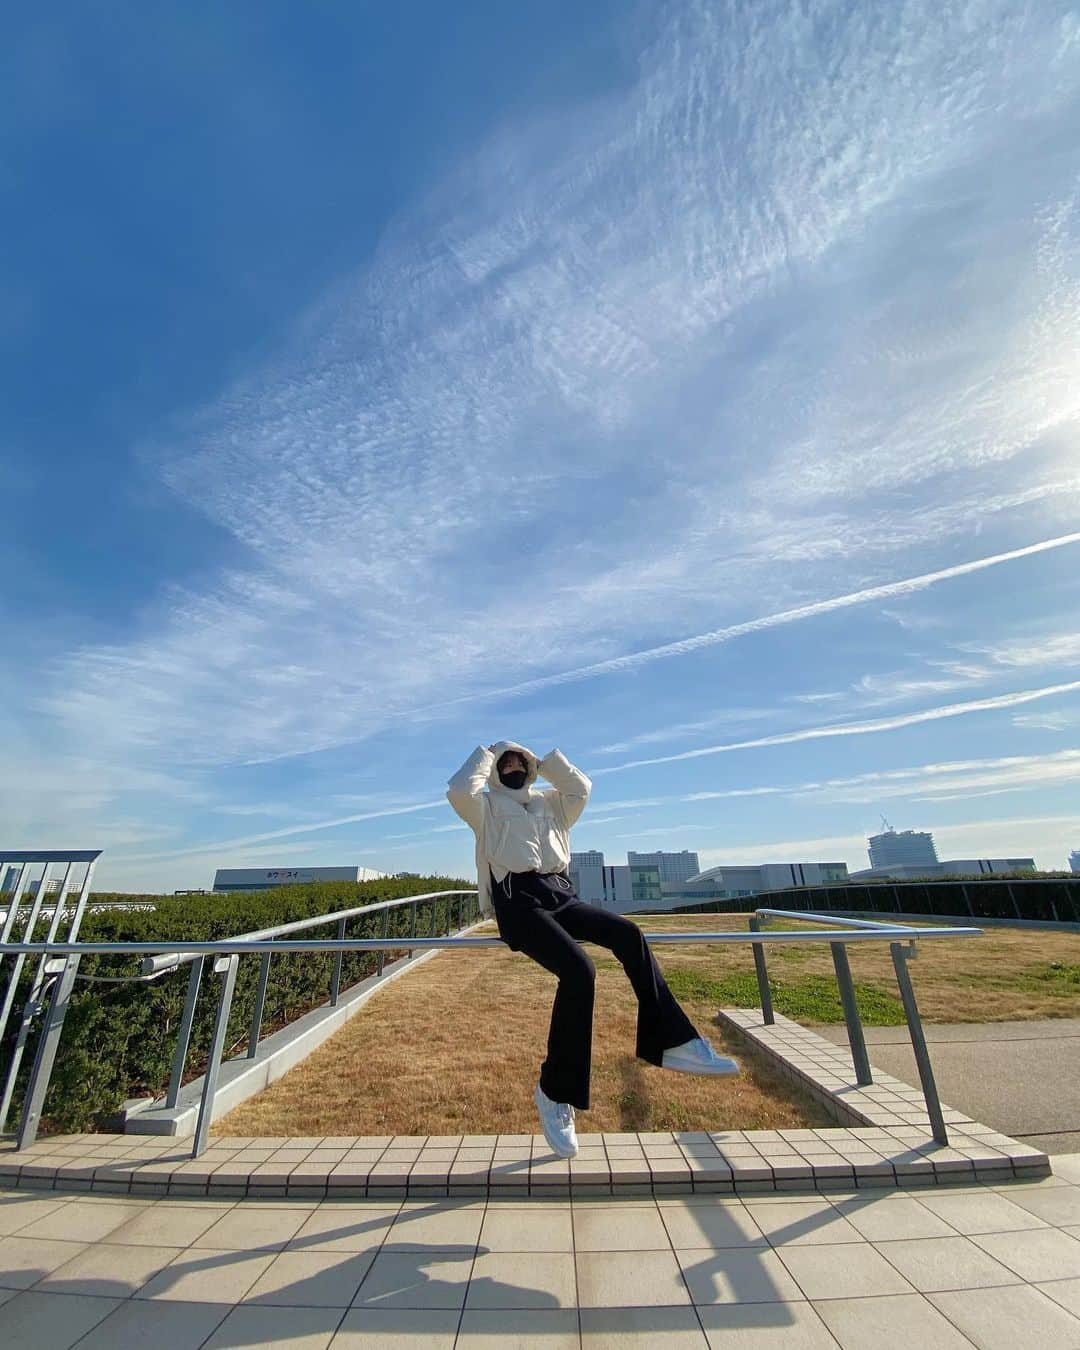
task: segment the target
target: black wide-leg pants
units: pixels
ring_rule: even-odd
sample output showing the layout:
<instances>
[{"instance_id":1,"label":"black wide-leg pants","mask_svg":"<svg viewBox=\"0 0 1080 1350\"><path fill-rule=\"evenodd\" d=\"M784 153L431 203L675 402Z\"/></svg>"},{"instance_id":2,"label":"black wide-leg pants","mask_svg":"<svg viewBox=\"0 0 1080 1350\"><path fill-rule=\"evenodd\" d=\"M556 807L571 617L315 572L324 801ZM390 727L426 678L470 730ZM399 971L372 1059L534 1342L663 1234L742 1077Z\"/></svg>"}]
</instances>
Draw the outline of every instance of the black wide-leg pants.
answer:
<instances>
[{"instance_id":1,"label":"black wide-leg pants","mask_svg":"<svg viewBox=\"0 0 1080 1350\"><path fill-rule=\"evenodd\" d=\"M671 992L639 927L627 918L580 901L565 874L516 873L498 883L491 877L493 903L501 937L511 949L523 952L559 978L550 1023L546 1058L540 1072L540 1087L550 1099L585 1110L589 1105L595 966L579 943L585 940L610 950L624 967L638 1000L636 1055L654 1065L661 1064L664 1050L690 1041L698 1034Z\"/></svg>"}]
</instances>

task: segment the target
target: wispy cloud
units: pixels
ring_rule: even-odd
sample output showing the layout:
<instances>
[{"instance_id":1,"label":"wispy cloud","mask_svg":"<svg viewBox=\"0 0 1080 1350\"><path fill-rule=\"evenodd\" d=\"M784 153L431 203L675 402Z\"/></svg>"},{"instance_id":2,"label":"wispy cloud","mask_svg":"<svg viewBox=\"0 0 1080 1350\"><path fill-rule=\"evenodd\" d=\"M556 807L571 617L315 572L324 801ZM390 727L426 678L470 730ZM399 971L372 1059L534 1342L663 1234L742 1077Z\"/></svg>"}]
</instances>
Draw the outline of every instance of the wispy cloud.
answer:
<instances>
[{"instance_id":1,"label":"wispy cloud","mask_svg":"<svg viewBox=\"0 0 1080 1350\"><path fill-rule=\"evenodd\" d=\"M623 669L857 604L880 603L1027 553L1023 550L775 611L762 620L699 628L718 596L821 593L839 559L858 563L971 532L973 520L1026 499L1056 510L1077 496L1054 460L1009 482L997 470L1074 417L1080 381L1071 358L1080 306L1070 303L1071 198L1049 201L1039 154L1010 155L1021 119L1056 117L1080 86L1080 72L1054 5L1039 13L985 0L960 17L927 3L855 9L831 26L826 54L799 6L767 2L726 17L704 2L662 11L631 87L549 119L506 128L398 220L371 266L313 309L278 359L239 382L172 444L145 449L171 488L234 535L257 562L200 592L173 587L129 638L72 653L41 705L105 753L158 753L189 763L256 761L338 745L424 709L444 709L447 686L488 698ZM985 272L954 278L955 311L982 294L994 310L963 338L940 321L941 275L911 268L903 231L927 240L927 186L942 172L981 174L984 164L1011 165L1010 211L1018 194L1034 210L1024 234L985 258ZM976 493L937 512L877 500L870 483L910 483L984 467ZM746 370L735 324L784 296L783 339L769 358ZM535 558L529 606L498 562L522 535L550 546ZM522 678L487 691L493 630ZM611 527L581 543L596 498L606 501ZM727 352L735 377L719 406L713 372ZM697 626L698 638L634 647L634 640ZM943 246L979 226L931 220ZM586 659L574 670L550 675L569 645ZM886 292L903 258L902 297ZM379 659L342 662L350 648Z\"/></svg>"},{"instance_id":2,"label":"wispy cloud","mask_svg":"<svg viewBox=\"0 0 1080 1350\"><path fill-rule=\"evenodd\" d=\"M1080 689L1080 680L1033 689L1018 691L993 697L950 704L894 716L807 728L763 737L688 750L669 755L629 761L622 764L594 770L596 776L661 764L690 760L736 751L821 739L872 734L944 719L1016 706Z\"/></svg>"}]
</instances>

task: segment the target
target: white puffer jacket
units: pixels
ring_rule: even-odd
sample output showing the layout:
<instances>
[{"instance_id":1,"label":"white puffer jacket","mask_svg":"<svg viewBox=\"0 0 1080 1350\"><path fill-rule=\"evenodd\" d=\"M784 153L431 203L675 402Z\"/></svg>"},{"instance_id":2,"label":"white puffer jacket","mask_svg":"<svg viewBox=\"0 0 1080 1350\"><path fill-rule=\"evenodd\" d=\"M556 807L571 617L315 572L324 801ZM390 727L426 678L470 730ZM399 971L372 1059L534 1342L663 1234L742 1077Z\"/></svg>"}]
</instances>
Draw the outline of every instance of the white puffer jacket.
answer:
<instances>
[{"instance_id":1,"label":"white puffer jacket","mask_svg":"<svg viewBox=\"0 0 1080 1350\"><path fill-rule=\"evenodd\" d=\"M475 833L480 913L489 918L493 916L489 869L500 882L510 872L536 871L546 873L566 869L570 860L570 829L585 809L592 786L588 777L569 763L559 750L553 750L540 761L529 749L510 741L501 741L490 747L478 747L449 782L447 796L450 804ZM528 766L525 786L512 790L501 783L496 770L497 760L509 749L522 753ZM546 789L533 786L540 775L553 785Z\"/></svg>"}]
</instances>

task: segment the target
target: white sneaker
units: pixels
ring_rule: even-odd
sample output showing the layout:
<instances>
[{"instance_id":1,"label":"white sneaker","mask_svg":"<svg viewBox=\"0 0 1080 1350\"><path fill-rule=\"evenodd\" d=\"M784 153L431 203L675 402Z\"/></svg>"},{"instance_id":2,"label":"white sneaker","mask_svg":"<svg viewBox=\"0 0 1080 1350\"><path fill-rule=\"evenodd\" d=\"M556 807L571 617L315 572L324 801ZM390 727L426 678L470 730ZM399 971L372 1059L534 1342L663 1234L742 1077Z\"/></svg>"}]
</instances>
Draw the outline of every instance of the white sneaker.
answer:
<instances>
[{"instance_id":1,"label":"white sneaker","mask_svg":"<svg viewBox=\"0 0 1080 1350\"><path fill-rule=\"evenodd\" d=\"M541 1126L548 1144L559 1157L569 1158L577 1155L578 1147L575 1124L575 1109L567 1104L553 1102L543 1091L538 1084L533 1095L538 1109Z\"/></svg>"},{"instance_id":2,"label":"white sneaker","mask_svg":"<svg viewBox=\"0 0 1080 1350\"><path fill-rule=\"evenodd\" d=\"M734 1075L740 1073L740 1066L736 1060L718 1055L712 1046L702 1037L697 1037L681 1045L664 1050L661 1068L693 1074L720 1076Z\"/></svg>"}]
</instances>

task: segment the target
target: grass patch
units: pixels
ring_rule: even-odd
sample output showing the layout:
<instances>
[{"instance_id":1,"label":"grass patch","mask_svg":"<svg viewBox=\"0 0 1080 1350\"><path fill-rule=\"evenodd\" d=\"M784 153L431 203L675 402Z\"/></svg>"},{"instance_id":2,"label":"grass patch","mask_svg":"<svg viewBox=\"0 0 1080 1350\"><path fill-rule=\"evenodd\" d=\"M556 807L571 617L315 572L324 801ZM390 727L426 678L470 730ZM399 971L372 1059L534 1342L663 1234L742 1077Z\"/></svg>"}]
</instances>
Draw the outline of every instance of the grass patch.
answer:
<instances>
[{"instance_id":1,"label":"grass patch","mask_svg":"<svg viewBox=\"0 0 1080 1350\"><path fill-rule=\"evenodd\" d=\"M773 978L770 982L775 1010L795 1020L820 1023L838 1023L845 1019L835 979L822 974L807 974L794 979ZM760 1001L756 977L751 972L734 972L714 978L692 968L674 966L665 972L669 985L678 998L711 1003L716 1006L757 1007ZM856 1000L864 1025L902 1025L906 1020L899 998L873 985L855 982Z\"/></svg>"}]
</instances>

